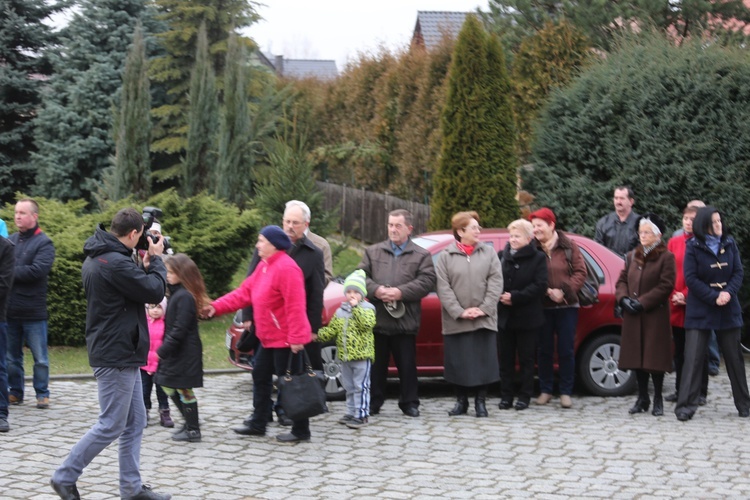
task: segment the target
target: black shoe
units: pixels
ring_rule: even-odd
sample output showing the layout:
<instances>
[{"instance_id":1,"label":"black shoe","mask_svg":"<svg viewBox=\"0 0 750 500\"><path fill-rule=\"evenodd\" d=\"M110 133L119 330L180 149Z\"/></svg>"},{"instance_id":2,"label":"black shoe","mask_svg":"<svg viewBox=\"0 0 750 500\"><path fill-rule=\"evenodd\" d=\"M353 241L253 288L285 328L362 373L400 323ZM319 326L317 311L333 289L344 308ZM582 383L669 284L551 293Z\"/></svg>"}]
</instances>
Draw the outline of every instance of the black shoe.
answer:
<instances>
[{"instance_id":1,"label":"black shoe","mask_svg":"<svg viewBox=\"0 0 750 500\"><path fill-rule=\"evenodd\" d=\"M286 415L283 410L277 408L276 412L279 425L288 427L293 425L293 421L289 418Z\"/></svg>"},{"instance_id":2,"label":"black shoe","mask_svg":"<svg viewBox=\"0 0 750 500\"><path fill-rule=\"evenodd\" d=\"M646 400L638 398L634 406L629 409L628 413L633 414L640 413L648 411L650 405L650 401L646 399Z\"/></svg>"},{"instance_id":3,"label":"black shoe","mask_svg":"<svg viewBox=\"0 0 750 500\"><path fill-rule=\"evenodd\" d=\"M707 404L707 400L706 396L700 396L698 400L698 405L700 406L704 406Z\"/></svg>"},{"instance_id":4,"label":"black shoe","mask_svg":"<svg viewBox=\"0 0 750 500\"><path fill-rule=\"evenodd\" d=\"M527 409L529 406L529 402L519 401L517 401L515 405L515 410L520 411Z\"/></svg>"},{"instance_id":5,"label":"black shoe","mask_svg":"<svg viewBox=\"0 0 750 500\"><path fill-rule=\"evenodd\" d=\"M664 397L664 401L671 402L676 402L678 398L678 396L677 392L674 392Z\"/></svg>"},{"instance_id":6,"label":"black shoe","mask_svg":"<svg viewBox=\"0 0 750 500\"><path fill-rule=\"evenodd\" d=\"M403 414L407 416L415 418L420 416L420 412L416 406L409 406L402 409Z\"/></svg>"},{"instance_id":7,"label":"black shoe","mask_svg":"<svg viewBox=\"0 0 750 500\"><path fill-rule=\"evenodd\" d=\"M149 485L142 485L141 491L137 494L129 498L129 500L170 500L172 495L168 494L160 494L153 491Z\"/></svg>"},{"instance_id":8,"label":"black shoe","mask_svg":"<svg viewBox=\"0 0 750 500\"><path fill-rule=\"evenodd\" d=\"M680 412L676 414L676 417L679 422L680 421L684 422L690 420L692 417L692 415L688 413L684 412Z\"/></svg>"},{"instance_id":9,"label":"black shoe","mask_svg":"<svg viewBox=\"0 0 750 500\"><path fill-rule=\"evenodd\" d=\"M9 432L10 429L8 421L6 417L0 417L0 432Z\"/></svg>"},{"instance_id":10,"label":"black shoe","mask_svg":"<svg viewBox=\"0 0 750 500\"><path fill-rule=\"evenodd\" d=\"M717 376L719 373L719 368L717 367L710 367L708 371L709 375L713 377L713 376Z\"/></svg>"},{"instance_id":11,"label":"black shoe","mask_svg":"<svg viewBox=\"0 0 750 500\"><path fill-rule=\"evenodd\" d=\"M380 409L379 407L377 408L371 408L369 414L371 416L375 415L379 415L380 413Z\"/></svg>"},{"instance_id":12,"label":"black shoe","mask_svg":"<svg viewBox=\"0 0 750 500\"><path fill-rule=\"evenodd\" d=\"M80 495L78 491L75 483L71 485L62 485L55 482L51 478L50 485L57 494L64 500L80 500Z\"/></svg>"},{"instance_id":13,"label":"black shoe","mask_svg":"<svg viewBox=\"0 0 750 500\"><path fill-rule=\"evenodd\" d=\"M310 436L304 437L299 437L291 433L287 433L285 434L277 435L276 438L277 441L282 443L293 444L299 442L310 442Z\"/></svg>"},{"instance_id":14,"label":"black shoe","mask_svg":"<svg viewBox=\"0 0 750 500\"><path fill-rule=\"evenodd\" d=\"M255 417L255 413L253 413L247 418L243 421L243 425L249 427ZM266 424L271 423L274 421L273 415L273 411L268 414L266 421Z\"/></svg>"},{"instance_id":15,"label":"black shoe","mask_svg":"<svg viewBox=\"0 0 750 500\"><path fill-rule=\"evenodd\" d=\"M652 412L653 417L654 416L663 416L664 412L663 411L663 402L661 397L655 397L654 400Z\"/></svg>"},{"instance_id":16,"label":"black shoe","mask_svg":"<svg viewBox=\"0 0 750 500\"><path fill-rule=\"evenodd\" d=\"M267 432L264 430L259 430L249 426L245 425L231 429L236 433L240 435L253 436L264 436Z\"/></svg>"},{"instance_id":17,"label":"black shoe","mask_svg":"<svg viewBox=\"0 0 750 500\"><path fill-rule=\"evenodd\" d=\"M509 400L501 399L500 403L498 404L498 408L501 410L508 410L512 408L513 404L512 400Z\"/></svg>"},{"instance_id":18,"label":"black shoe","mask_svg":"<svg viewBox=\"0 0 750 500\"><path fill-rule=\"evenodd\" d=\"M481 418L488 417L488 412L486 406L486 399L477 397L475 400L475 410L477 418Z\"/></svg>"},{"instance_id":19,"label":"black shoe","mask_svg":"<svg viewBox=\"0 0 750 500\"><path fill-rule=\"evenodd\" d=\"M740 410L738 413L740 418L746 418L750 417L750 409L743 409L745 410Z\"/></svg>"},{"instance_id":20,"label":"black shoe","mask_svg":"<svg viewBox=\"0 0 750 500\"><path fill-rule=\"evenodd\" d=\"M453 408L447 412L449 416L454 416L466 414L468 410L468 399L465 397L461 398L458 398Z\"/></svg>"}]
</instances>

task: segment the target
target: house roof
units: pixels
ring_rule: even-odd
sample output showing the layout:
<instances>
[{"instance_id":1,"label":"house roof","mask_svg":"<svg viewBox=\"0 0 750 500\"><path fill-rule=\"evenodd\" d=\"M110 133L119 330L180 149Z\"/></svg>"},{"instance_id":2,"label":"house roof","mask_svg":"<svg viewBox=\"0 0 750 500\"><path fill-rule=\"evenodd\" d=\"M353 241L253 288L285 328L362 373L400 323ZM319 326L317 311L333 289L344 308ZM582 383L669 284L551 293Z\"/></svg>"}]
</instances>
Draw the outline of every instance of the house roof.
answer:
<instances>
[{"instance_id":1,"label":"house roof","mask_svg":"<svg viewBox=\"0 0 750 500\"><path fill-rule=\"evenodd\" d=\"M336 64L334 60L314 60L292 59L283 59L283 69L281 69L280 74L289 78L316 78L322 80L328 80L336 78L338 75ZM281 68L277 68L277 72Z\"/></svg>"},{"instance_id":2,"label":"house roof","mask_svg":"<svg viewBox=\"0 0 750 500\"><path fill-rule=\"evenodd\" d=\"M456 38L469 12L433 11L418 11L417 19L412 40L412 43L423 46L429 50L437 46L445 36Z\"/></svg>"}]
</instances>

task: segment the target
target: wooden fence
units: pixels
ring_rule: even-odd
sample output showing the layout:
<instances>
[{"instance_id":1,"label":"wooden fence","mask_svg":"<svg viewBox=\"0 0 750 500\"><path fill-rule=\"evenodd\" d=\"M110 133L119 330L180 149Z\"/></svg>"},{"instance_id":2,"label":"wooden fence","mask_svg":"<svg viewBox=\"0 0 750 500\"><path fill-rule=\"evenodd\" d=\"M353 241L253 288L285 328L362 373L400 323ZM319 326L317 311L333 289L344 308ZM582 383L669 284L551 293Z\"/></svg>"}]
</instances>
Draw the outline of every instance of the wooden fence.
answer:
<instances>
[{"instance_id":1,"label":"wooden fence","mask_svg":"<svg viewBox=\"0 0 750 500\"><path fill-rule=\"evenodd\" d=\"M368 244L385 240L387 236L387 227L388 213L393 210L400 209L409 210L413 215L414 236L426 231L430 213L429 205L408 201L386 194L381 194L339 185L318 181L317 186L324 195L323 209L327 211L333 211L340 216L339 229L342 234L358 239Z\"/></svg>"}]
</instances>

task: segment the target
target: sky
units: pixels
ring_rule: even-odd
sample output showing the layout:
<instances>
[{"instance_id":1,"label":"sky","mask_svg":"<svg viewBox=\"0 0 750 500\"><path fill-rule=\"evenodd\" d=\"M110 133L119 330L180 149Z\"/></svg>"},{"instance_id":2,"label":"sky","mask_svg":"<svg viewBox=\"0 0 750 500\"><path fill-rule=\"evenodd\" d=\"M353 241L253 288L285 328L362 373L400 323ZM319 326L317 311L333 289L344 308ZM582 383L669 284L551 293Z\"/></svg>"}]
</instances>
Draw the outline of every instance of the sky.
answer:
<instances>
[{"instance_id":1,"label":"sky","mask_svg":"<svg viewBox=\"0 0 750 500\"><path fill-rule=\"evenodd\" d=\"M292 59L334 59L340 72L348 61L354 61L359 53L374 53L382 45L393 51L408 47L416 23L417 11L473 11L478 7L482 10L487 11L488 0L258 0L265 3L256 9L263 19L242 32L247 36L253 38L266 55L280 55Z\"/></svg>"}]
</instances>

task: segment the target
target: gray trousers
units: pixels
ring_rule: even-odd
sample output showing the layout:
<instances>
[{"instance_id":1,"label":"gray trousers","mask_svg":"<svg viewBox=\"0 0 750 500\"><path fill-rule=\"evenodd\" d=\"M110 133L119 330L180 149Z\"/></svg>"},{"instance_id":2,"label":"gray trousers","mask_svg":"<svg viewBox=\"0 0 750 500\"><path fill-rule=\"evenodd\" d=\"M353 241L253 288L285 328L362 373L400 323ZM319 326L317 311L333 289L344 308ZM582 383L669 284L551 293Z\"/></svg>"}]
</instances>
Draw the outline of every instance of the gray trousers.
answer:
<instances>
[{"instance_id":1,"label":"gray trousers","mask_svg":"<svg viewBox=\"0 0 750 500\"><path fill-rule=\"evenodd\" d=\"M94 375L97 381L100 414L97 422L80 440L71 450L68 456L52 477L55 482L62 485L74 484L91 461L112 442L119 438L119 444L120 496L127 499L141 491L142 486L139 468L142 435L147 421L139 368L100 368L94 368Z\"/></svg>"},{"instance_id":2,"label":"gray trousers","mask_svg":"<svg viewBox=\"0 0 750 500\"><path fill-rule=\"evenodd\" d=\"M371 368L372 364L370 360L357 360L351 361L343 362L341 366L341 378L342 384L346 392L346 414L358 419L363 419L369 417L370 401L370 384Z\"/></svg>"}]
</instances>

